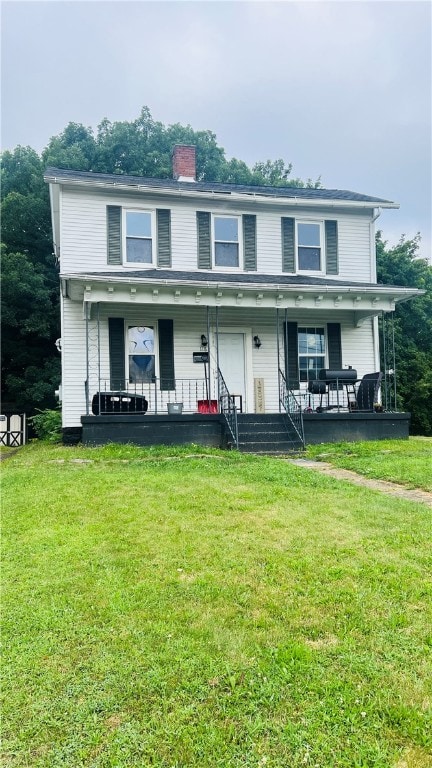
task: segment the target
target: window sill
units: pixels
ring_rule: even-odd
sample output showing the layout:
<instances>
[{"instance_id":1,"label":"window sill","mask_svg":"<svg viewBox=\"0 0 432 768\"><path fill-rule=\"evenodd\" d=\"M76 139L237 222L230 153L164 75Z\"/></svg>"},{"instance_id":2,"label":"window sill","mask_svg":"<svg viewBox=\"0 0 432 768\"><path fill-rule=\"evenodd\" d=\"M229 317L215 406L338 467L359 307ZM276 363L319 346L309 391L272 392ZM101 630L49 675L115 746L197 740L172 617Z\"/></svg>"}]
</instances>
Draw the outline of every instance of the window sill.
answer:
<instances>
[{"instance_id":1,"label":"window sill","mask_svg":"<svg viewBox=\"0 0 432 768\"><path fill-rule=\"evenodd\" d=\"M125 268L129 269L133 268L144 269L153 269L157 266L153 263L131 262L125 262L121 265Z\"/></svg>"}]
</instances>

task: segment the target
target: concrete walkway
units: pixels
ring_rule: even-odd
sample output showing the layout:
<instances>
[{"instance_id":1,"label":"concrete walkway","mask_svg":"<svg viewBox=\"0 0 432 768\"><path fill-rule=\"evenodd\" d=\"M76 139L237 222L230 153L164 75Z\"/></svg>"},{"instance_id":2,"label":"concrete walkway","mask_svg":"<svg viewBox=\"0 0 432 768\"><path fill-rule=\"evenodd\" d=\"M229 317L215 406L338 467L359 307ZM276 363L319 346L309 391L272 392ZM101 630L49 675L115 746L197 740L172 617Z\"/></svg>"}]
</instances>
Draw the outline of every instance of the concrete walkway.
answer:
<instances>
[{"instance_id":1,"label":"concrete walkway","mask_svg":"<svg viewBox=\"0 0 432 768\"><path fill-rule=\"evenodd\" d=\"M396 483L382 480L367 478L353 471L336 467L326 462L319 462L307 459L287 459L288 462L297 466L317 471L337 479L345 480L354 484L382 492L393 496L411 501L420 502L424 503L432 507L432 493L418 489L408 489Z\"/></svg>"}]
</instances>

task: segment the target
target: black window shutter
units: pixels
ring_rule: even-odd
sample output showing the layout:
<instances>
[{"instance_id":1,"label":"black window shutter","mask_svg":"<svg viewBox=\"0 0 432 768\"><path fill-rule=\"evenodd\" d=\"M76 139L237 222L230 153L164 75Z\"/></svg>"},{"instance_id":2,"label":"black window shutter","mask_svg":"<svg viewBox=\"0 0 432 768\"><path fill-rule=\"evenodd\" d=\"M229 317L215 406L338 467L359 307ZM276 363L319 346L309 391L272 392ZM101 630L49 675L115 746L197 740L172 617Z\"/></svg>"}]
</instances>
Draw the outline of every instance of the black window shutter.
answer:
<instances>
[{"instance_id":1,"label":"black window shutter","mask_svg":"<svg viewBox=\"0 0 432 768\"><path fill-rule=\"evenodd\" d=\"M325 220L325 239L326 261L326 274L338 274L339 271L338 266L338 226L336 220Z\"/></svg>"},{"instance_id":2,"label":"black window shutter","mask_svg":"<svg viewBox=\"0 0 432 768\"><path fill-rule=\"evenodd\" d=\"M329 368L333 370L340 370L342 367L342 357L341 334L341 328L340 323L327 323L327 329L328 351Z\"/></svg>"},{"instance_id":3,"label":"black window shutter","mask_svg":"<svg viewBox=\"0 0 432 768\"><path fill-rule=\"evenodd\" d=\"M295 273L295 247L294 228L295 222L294 218L282 217L281 221L282 233L282 270L286 272Z\"/></svg>"},{"instance_id":4,"label":"black window shutter","mask_svg":"<svg viewBox=\"0 0 432 768\"><path fill-rule=\"evenodd\" d=\"M285 330L284 337L285 363L285 375L289 388L294 389L299 389L299 383L298 350L298 339L297 322L287 322L284 326Z\"/></svg>"},{"instance_id":5,"label":"black window shutter","mask_svg":"<svg viewBox=\"0 0 432 768\"><path fill-rule=\"evenodd\" d=\"M256 230L256 215L243 215L242 219L243 221L243 233L244 255L244 269L247 271L256 271L257 267L257 253Z\"/></svg>"},{"instance_id":6,"label":"black window shutter","mask_svg":"<svg viewBox=\"0 0 432 768\"><path fill-rule=\"evenodd\" d=\"M160 390L175 390L174 352L173 323L173 319L158 319L159 343L159 359L160 381Z\"/></svg>"},{"instance_id":7,"label":"black window shutter","mask_svg":"<svg viewBox=\"0 0 432 768\"><path fill-rule=\"evenodd\" d=\"M110 379L110 386L111 390L118 390L125 389L125 339L124 320L121 318L108 318L109 340Z\"/></svg>"},{"instance_id":8,"label":"black window shutter","mask_svg":"<svg viewBox=\"0 0 432 768\"><path fill-rule=\"evenodd\" d=\"M169 209L157 209L157 267L171 267L171 213Z\"/></svg>"},{"instance_id":9,"label":"black window shutter","mask_svg":"<svg viewBox=\"0 0 432 768\"><path fill-rule=\"evenodd\" d=\"M210 213L208 212L197 211L197 225L198 247L198 269L211 269L211 248L210 225Z\"/></svg>"},{"instance_id":10,"label":"black window shutter","mask_svg":"<svg viewBox=\"0 0 432 768\"><path fill-rule=\"evenodd\" d=\"M107 208L107 264L122 264L121 251L122 240L121 229L121 207L108 205Z\"/></svg>"}]
</instances>

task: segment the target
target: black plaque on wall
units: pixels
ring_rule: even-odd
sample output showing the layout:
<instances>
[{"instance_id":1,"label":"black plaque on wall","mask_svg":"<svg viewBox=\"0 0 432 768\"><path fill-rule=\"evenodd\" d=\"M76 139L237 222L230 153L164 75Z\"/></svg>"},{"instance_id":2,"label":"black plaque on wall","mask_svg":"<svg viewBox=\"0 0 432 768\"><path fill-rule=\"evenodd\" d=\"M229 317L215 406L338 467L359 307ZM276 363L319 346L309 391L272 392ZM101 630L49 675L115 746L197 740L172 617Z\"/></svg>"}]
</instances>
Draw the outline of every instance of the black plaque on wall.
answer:
<instances>
[{"instance_id":1,"label":"black plaque on wall","mask_svg":"<svg viewBox=\"0 0 432 768\"><path fill-rule=\"evenodd\" d=\"M193 352L193 362L196 363L208 363L209 361L209 353L204 351L205 352Z\"/></svg>"}]
</instances>

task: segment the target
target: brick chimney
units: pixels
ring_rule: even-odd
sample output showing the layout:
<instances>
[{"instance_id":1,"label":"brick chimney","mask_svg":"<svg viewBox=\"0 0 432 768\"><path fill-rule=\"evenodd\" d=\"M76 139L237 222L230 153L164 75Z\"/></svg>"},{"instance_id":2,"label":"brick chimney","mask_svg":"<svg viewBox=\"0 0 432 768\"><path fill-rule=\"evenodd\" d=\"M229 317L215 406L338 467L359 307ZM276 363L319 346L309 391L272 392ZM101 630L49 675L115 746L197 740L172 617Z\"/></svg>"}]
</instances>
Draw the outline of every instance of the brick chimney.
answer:
<instances>
[{"instance_id":1,"label":"brick chimney","mask_svg":"<svg viewBox=\"0 0 432 768\"><path fill-rule=\"evenodd\" d=\"M196 181L196 147L192 145L174 145L172 156L173 164L173 178L180 181L187 181L191 182Z\"/></svg>"}]
</instances>

